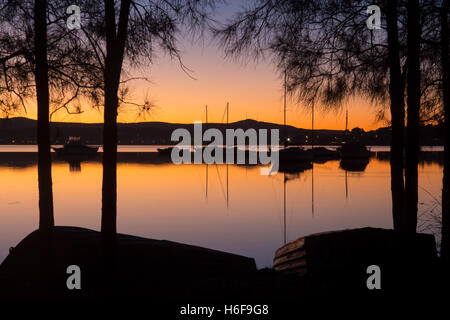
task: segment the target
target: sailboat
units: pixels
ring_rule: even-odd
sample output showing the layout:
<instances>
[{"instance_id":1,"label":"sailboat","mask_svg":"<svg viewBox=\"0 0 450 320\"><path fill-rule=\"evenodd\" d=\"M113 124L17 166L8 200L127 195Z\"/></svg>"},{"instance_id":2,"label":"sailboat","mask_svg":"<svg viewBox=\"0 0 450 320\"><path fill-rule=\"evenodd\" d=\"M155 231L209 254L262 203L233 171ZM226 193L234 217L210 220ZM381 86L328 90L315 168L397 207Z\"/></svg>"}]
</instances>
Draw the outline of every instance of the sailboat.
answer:
<instances>
[{"instance_id":1,"label":"sailboat","mask_svg":"<svg viewBox=\"0 0 450 320\"><path fill-rule=\"evenodd\" d=\"M229 166L228 162L225 161L226 165L226 202L227 210L229 207ZM229 102L227 102L226 109L226 129L228 129L229 123ZM226 161L226 157L225 155L225 159Z\"/></svg>"},{"instance_id":2,"label":"sailboat","mask_svg":"<svg viewBox=\"0 0 450 320\"><path fill-rule=\"evenodd\" d=\"M284 77L284 135L283 139L284 144L283 148L279 150L279 154L280 166L287 165L287 163L297 163L301 166L303 161L307 163L312 160L312 156L310 152L307 152L304 148L296 146L289 147L288 144L290 139L287 135L286 112L286 107L287 85L286 83L287 79L287 75L285 70Z\"/></svg>"},{"instance_id":3,"label":"sailboat","mask_svg":"<svg viewBox=\"0 0 450 320\"><path fill-rule=\"evenodd\" d=\"M250 152L246 147L245 150L240 150L238 146L234 145L232 146L217 146L217 148L223 148L222 153L222 163L228 163L227 160L227 151L231 150L232 151L233 159L232 158L233 164L237 162L238 149L241 153L242 152L244 151L245 161L245 163L247 163L247 159L249 159L249 154ZM226 115L226 127L224 128L228 129L229 125L229 102L227 102L226 105L225 109L224 116ZM203 152L207 146L198 146L194 148L194 152ZM208 123L208 106L205 107L206 117L206 126ZM216 149L214 148L211 152L211 154L214 158Z\"/></svg>"},{"instance_id":4,"label":"sailboat","mask_svg":"<svg viewBox=\"0 0 450 320\"><path fill-rule=\"evenodd\" d=\"M63 147L54 147L52 148L58 156L62 156L83 155L89 155L97 153L99 147L94 147L85 145L81 143L81 141L80 137L75 136L71 136L66 142Z\"/></svg>"},{"instance_id":5,"label":"sailboat","mask_svg":"<svg viewBox=\"0 0 450 320\"><path fill-rule=\"evenodd\" d=\"M357 159L368 160L370 156L370 152L366 146L359 141L349 139L347 136L348 130L348 109L346 112L346 128L345 130L346 138L343 144L337 150L342 160L351 159Z\"/></svg>"},{"instance_id":6,"label":"sailboat","mask_svg":"<svg viewBox=\"0 0 450 320\"><path fill-rule=\"evenodd\" d=\"M194 152L198 152L203 153L203 152L206 147L206 146L201 145L203 146L195 146L194 148ZM207 128L208 122L208 105L205 105L205 128ZM202 134L203 136L203 133ZM213 151L214 153L214 150Z\"/></svg>"},{"instance_id":7,"label":"sailboat","mask_svg":"<svg viewBox=\"0 0 450 320\"><path fill-rule=\"evenodd\" d=\"M365 145L361 143L358 141L350 141L343 143L341 147L337 148L340 155L341 159L359 159L368 160L370 156L370 152Z\"/></svg>"},{"instance_id":8,"label":"sailboat","mask_svg":"<svg viewBox=\"0 0 450 320\"><path fill-rule=\"evenodd\" d=\"M315 147L314 144L314 102L313 100L312 107L311 128L311 149L307 150L311 155L310 155L316 163L317 162L336 159L340 158L339 157L339 153L335 150L331 150L327 148L323 147Z\"/></svg>"},{"instance_id":9,"label":"sailboat","mask_svg":"<svg viewBox=\"0 0 450 320\"><path fill-rule=\"evenodd\" d=\"M239 164L238 161L238 150L240 153L244 152L244 160L245 158L244 164L248 164L250 158L250 154L256 151L250 151L250 149L245 146L244 145L244 150L240 149L238 145L228 146L227 144L225 147L224 145L223 158L224 156L223 162L227 164L228 164L228 162L226 156L227 152L231 150L234 158L233 163ZM224 115L226 114L226 129L230 128L229 127L229 102L227 102Z\"/></svg>"},{"instance_id":10,"label":"sailboat","mask_svg":"<svg viewBox=\"0 0 450 320\"><path fill-rule=\"evenodd\" d=\"M167 155L167 156L171 155L172 151L175 148L173 147L167 147L165 148L157 148L157 150L158 154L163 155Z\"/></svg>"}]
</instances>

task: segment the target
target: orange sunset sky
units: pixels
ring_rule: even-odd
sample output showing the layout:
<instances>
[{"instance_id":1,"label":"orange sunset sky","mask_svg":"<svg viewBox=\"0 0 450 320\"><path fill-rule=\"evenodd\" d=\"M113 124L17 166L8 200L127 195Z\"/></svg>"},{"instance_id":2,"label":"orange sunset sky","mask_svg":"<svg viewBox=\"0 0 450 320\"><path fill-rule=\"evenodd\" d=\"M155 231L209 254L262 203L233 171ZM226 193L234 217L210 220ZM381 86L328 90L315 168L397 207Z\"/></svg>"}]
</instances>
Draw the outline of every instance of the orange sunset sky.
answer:
<instances>
[{"instance_id":1,"label":"orange sunset sky","mask_svg":"<svg viewBox=\"0 0 450 320\"><path fill-rule=\"evenodd\" d=\"M229 120L232 122L248 118L283 124L283 84L274 66L265 60L244 63L224 58L222 53L212 46L200 48L194 45L190 48L184 48L184 62L193 72L194 80L184 73L177 62L163 56L159 57L152 66L132 73L138 75L148 77L151 82L136 81L131 84L132 93L130 97L137 102L149 97L157 106L146 118L138 117L136 109L126 108L119 113L119 122L157 121L177 123L191 123L197 120L205 121L205 105L208 104L208 122L226 122L224 115L226 102L230 102ZM376 109L365 99L356 97L345 103L339 111L324 111L317 107L315 113L315 129L345 129L345 109L348 108L349 116L349 129L358 126L368 130L384 126L386 122L376 122ZM287 124L298 127L311 128L311 110L291 99L287 101ZM103 122L102 112L85 105L81 115L69 115L63 109L53 116L52 121L89 122ZM36 109L29 106L27 117L36 118Z\"/></svg>"},{"instance_id":2,"label":"orange sunset sky","mask_svg":"<svg viewBox=\"0 0 450 320\"><path fill-rule=\"evenodd\" d=\"M119 122L159 121L177 123L191 123L197 120L205 121L205 105L208 105L208 122L221 122L223 118L226 102L230 102L230 123L248 118L283 124L283 83L270 57L256 61L250 58L238 61L225 57L223 50L207 36L205 40L192 42L192 37L181 34L179 44L184 64L192 71L192 75L196 80L191 79L181 68L177 60L173 60L161 53L154 59L154 63L139 70L127 71L130 76L145 76L152 82L138 81L130 83L132 94L131 98L138 102L147 97L157 105L152 113L144 118L138 118L136 110L129 108L119 113ZM376 110L365 98L354 98L342 106L341 110L324 112L317 106L315 114L315 129L345 129L345 109L348 108L349 116L349 129L358 126L368 130L388 125L384 122L376 122ZM287 123L296 127L311 128L311 110L288 98L287 111ZM102 122L102 112L85 105L81 115L70 115L62 111L53 116L52 121L88 122ZM217 10L223 22L241 8L241 1L229 0L227 5ZM36 118L36 109L30 106L26 116Z\"/></svg>"}]
</instances>

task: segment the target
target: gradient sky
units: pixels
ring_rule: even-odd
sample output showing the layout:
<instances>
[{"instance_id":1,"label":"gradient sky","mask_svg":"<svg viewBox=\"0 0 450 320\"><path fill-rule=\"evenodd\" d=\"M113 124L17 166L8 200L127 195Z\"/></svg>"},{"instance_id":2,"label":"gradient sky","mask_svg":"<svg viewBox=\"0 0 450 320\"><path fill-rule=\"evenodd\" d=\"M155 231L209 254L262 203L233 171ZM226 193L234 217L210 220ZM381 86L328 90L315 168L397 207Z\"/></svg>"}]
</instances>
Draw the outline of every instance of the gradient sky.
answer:
<instances>
[{"instance_id":1,"label":"gradient sky","mask_svg":"<svg viewBox=\"0 0 450 320\"><path fill-rule=\"evenodd\" d=\"M192 43L191 38L182 35L179 42L184 64L193 71L192 75L196 80L191 79L181 68L177 62L161 54L154 60L154 64L133 72L133 76L146 76L151 82L138 81L131 83L132 96L137 102L146 97L150 98L157 106L152 113L144 118L138 118L136 110L130 109L123 110L119 115L119 122L154 121L189 123L198 120L205 121L205 105L208 105L209 122L221 122L224 114L226 102L230 103L230 122L249 118L261 121L283 123L283 98L282 81L269 58L258 61L248 60L238 61L225 57L223 51L210 38ZM349 110L349 129L358 126L367 130L387 125L382 122L376 122L375 109L369 105L369 102L361 98L355 98L345 104L340 111L323 112L316 108L315 119L315 128L345 129L345 108ZM311 128L311 111L292 100L288 99L287 114L287 123L296 127ZM62 110L53 117L51 121L92 122L102 122L102 113L85 106L82 115L69 115ZM223 21L241 7L240 1L232 0L225 6L218 8L219 19ZM27 116L35 118L36 114L35 108L29 107Z\"/></svg>"}]
</instances>

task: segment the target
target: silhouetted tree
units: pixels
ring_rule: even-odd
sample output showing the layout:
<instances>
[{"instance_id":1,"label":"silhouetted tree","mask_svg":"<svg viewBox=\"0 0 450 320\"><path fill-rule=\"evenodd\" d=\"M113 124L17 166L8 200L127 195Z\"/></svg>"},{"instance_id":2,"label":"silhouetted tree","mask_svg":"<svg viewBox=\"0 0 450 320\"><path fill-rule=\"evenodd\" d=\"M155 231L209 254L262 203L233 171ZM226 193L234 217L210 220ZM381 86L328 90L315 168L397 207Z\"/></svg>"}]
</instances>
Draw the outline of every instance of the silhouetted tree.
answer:
<instances>
[{"instance_id":1,"label":"silhouetted tree","mask_svg":"<svg viewBox=\"0 0 450 320\"><path fill-rule=\"evenodd\" d=\"M66 23L66 7L59 6L58 1L21 1L9 0L1 3L0 18L0 107L7 116L20 112L21 106L26 112L26 105L35 96L37 107L38 177L39 191L39 210L40 214L39 225L40 229L49 230L54 224L50 140L50 124L49 120L51 107L53 112L64 108L68 113L79 112L78 108L73 112L70 108L70 103L75 102L81 94L91 94L95 92L92 79L88 84L82 75L87 73L96 74L89 64L91 54L78 47L74 33L68 30Z\"/></svg>"},{"instance_id":2,"label":"silhouetted tree","mask_svg":"<svg viewBox=\"0 0 450 320\"><path fill-rule=\"evenodd\" d=\"M407 5L407 12L408 44L407 48L408 56L407 69L408 67L407 78L407 132L406 149L405 184L406 210L406 232L416 233L417 225L418 186L418 165L419 143L419 131L420 97L421 90L420 75L420 49L421 29L419 0L408 0Z\"/></svg>"},{"instance_id":3,"label":"silhouetted tree","mask_svg":"<svg viewBox=\"0 0 450 320\"><path fill-rule=\"evenodd\" d=\"M37 125L38 159L39 209L40 215L39 224L40 229L47 230L54 226L53 201L51 167L50 131L49 120L49 97L47 49L47 0L41 0L34 3L34 37L35 63L35 72L36 94L38 119Z\"/></svg>"},{"instance_id":4,"label":"silhouetted tree","mask_svg":"<svg viewBox=\"0 0 450 320\"><path fill-rule=\"evenodd\" d=\"M184 68L176 44L176 35L183 25L187 31L198 31L207 24L209 11L213 6L214 0L188 0L184 1L172 0L145 0L139 1L125 0L119 1L105 0L103 1L91 1L69 2L77 4L81 7L81 11L87 13L88 20L82 26L83 36L79 39L91 49L96 60L95 66L103 71L104 117L103 144L103 173L101 230L106 237L112 237L116 234L117 200L117 125L118 108L123 103L127 103L120 96L123 86L129 79L124 79L123 65L125 61L131 67L140 65L143 61L152 62L153 56L157 46L172 57L179 61L182 68ZM151 104L146 100L143 104L136 104L141 112L149 111Z\"/></svg>"},{"instance_id":5,"label":"silhouetted tree","mask_svg":"<svg viewBox=\"0 0 450 320\"><path fill-rule=\"evenodd\" d=\"M450 77L449 73L450 67L449 44L449 13L450 7L449 0L444 0L440 12L441 36L441 54L442 76L443 99L444 109L444 139L445 143L444 150L444 166L443 179L442 202L442 227L441 250L441 255L447 262L450 256L450 172L450 90Z\"/></svg>"},{"instance_id":6,"label":"silhouetted tree","mask_svg":"<svg viewBox=\"0 0 450 320\"><path fill-rule=\"evenodd\" d=\"M289 0L273 1L262 0L253 2L253 6L245 10L223 27L217 28L215 33L229 55L236 56L248 53L258 56L268 53L275 57L281 74L287 70L289 91L308 105L318 100L325 107L337 108L347 97L359 94L367 97L380 106L390 101L392 135L391 146L391 182L394 229L414 232L417 218L417 173L418 135L421 102L433 103L431 96L436 97L436 90L428 90L436 80L432 72L421 80L420 69L433 66L433 55L423 56L421 50L422 28L427 30L427 37L433 16L428 14L431 8L437 4L435 0L411 1L392 0L378 1L299 1ZM386 20L381 25L381 30L369 30L365 24L368 17L367 8L371 5L378 5ZM405 108L405 96L408 103L408 157L404 158ZM404 180L404 162L407 163L407 189ZM405 187L409 194L406 202ZM405 93L406 82L410 83Z\"/></svg>"},{"instance_id":7,"label":"silhouetted tree","mask_svg":"<svg viewBox=\"0 0 450 320\"><path fill-rule=\"evenodd\" d=\"M101 231L108 235L116 233L117 199L117 181L116 177L117 171L117 124L118 92L128 30L128 23L131 1L127 0L121 1L118 24L116 27L116 11L113 0L105 0L105 18L106 48L104 86L105 93L104 102L103 159L102 209Z\"/></svg>"},{"instance_id":8,"label":"silhouetted tree","mask_svg":"<svg viewBox=\"0 0 450 320\"><path fill-rule=\"evenodd\" d=\"M444 141L448 141L446 127L449 105L449 85L448 72L449 68L448 57L448 17L449 11L448 0L440 1L419 1L420 7L420 35L420 59L421 63L420 84L421 103L418 117L417 112L417 101L412 113L415 118L419 118L419 123L422 125L429 123L435 124L439 123L443 124L444 129L443 134ZM442 191L442 236L441 251L443 257L448 253L448 192L448 185L449 181L448 176L448 153L444 152L443 188ZM407 200L416 197L416 191L414 187L406 192L414 192L408 195ZM415 161L415 154L418 150L413 147L407 154L413 153L413 157L406 157ZM414 79L416 88L419 81L416 74L420 70L415 70L416 75L410 74ZM414 127L412 137L418 139L417 127ZM410 220L410 231L414 228L415 221ZM414 212L417 208L411 204L410 210ZM412 179L417 174L415 170L412 170ZM444 142L444 149L448 151L447 142ZM415 25L411 26L417 28L417 19ZM411 1L407 5L414 5Z\"/></svg>"},{"instance_id":9,"label":"silhouetted tree","mask_svg":"<svg viewBox=\"0 0 450 320\"><path fill-rule=\"evenodd\" d=\"M224 27L215 32L229 54L238 55L248 51L258 56L268 51L275 56L280 72L287 70L289 91L308 104L318 100L324 107L337 108L347 97L358 94L369 97L372 101L381 105L390 100L392 134L391 149L391 183L394 229L400 229L406 225L404 210L403 143L404 127L404 112L406 61L406 29L399 14L399 4L396 0L382 1L296 1L286 0L277 2L267 1L255 1L254 7L243 12ZM381 25L382 30L369 30L366 25L368 5L378 4L386 15L386 24ZM402 16L405 10L402 6Z\"/></svg>"},{"instance_id":10,"label":"silhouetted tree","mask_svg":"<svg viewBox=\"0 0 450 320\"><path fill-rule=\"evenodd\" d=\"M404 166L404 135L405 117L404 90L405 84L400 61L400 47L398 31L398 21L397 0L386 0L386 7L387 37L388 50L389 78L390 76L389 87L391 124L392 133L391 134L390 157L391 191L394 229L401 230L405 220L405 216L404 207L405 203L404 180L404 174L403 170Z\"/></svg>"}]
</instances>

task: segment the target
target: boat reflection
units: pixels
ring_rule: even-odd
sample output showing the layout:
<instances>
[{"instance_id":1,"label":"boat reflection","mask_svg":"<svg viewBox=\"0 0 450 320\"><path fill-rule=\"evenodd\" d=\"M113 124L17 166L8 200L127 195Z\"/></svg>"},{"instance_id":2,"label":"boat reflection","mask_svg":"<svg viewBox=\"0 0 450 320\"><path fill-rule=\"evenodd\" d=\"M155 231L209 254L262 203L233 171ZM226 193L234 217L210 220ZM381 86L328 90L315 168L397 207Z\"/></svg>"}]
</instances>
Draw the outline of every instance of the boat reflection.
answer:
<instances>
[{"instance_id":1,"label":"boat reflection","mask_svg":"<svg viewBox=\"0 0 450 320\"><path fill-rule=\"evenodd\" d=\"M172 163L171 158L162 156L157 152L118 152L118 163L148 164L151 165L167 165ZM0 167L28 168L37 164L37 152L0 152ZM79 173L82 163L102 163L102 152L90 155L72 155L58 156L52 152L53 159L53 163L59 163L64 162L68 163L71 171ZM342 159L339 165L340 169L351 172L364 172L371 159L389 162L389 152L374 152L372 158L368 159ZM321 158L310 161L280 161L279 173L293 173L302 172L306 170L312 169L312 162L322 164L331 161L336 161L336 159ZM420 165L431 164L443 165L443 152L421 151L419 159ZM239 164L239 166L253 167L259 165L249 164Z\"/></svg>"},{"instance_id":2,"label":"boat reflection","mask_svg":"<svg viewBox=\"0 0 450 320\"><path fill-rule=\"evenodd\" d=\"M361 158L357 158L353 159L342 159L340 162L340 168L346 171L355 172L361 172L365 171L366 168L369 163L369 159Z\"/></svg>"},{"instance_id":3,"label":"boat reflection","mask_svg":"<svg viewBox=\"0 0 450 320\"><path fill-rule=\"evenodd\" d=\"M95 159L95 155L93 154L87 154L83 155L58 155L56 159L55 158L55 162L63 161L69 164L69 168L70 172L81 172L81 163L83 162L87 162Z\"/></svg>"}]
</instances>

